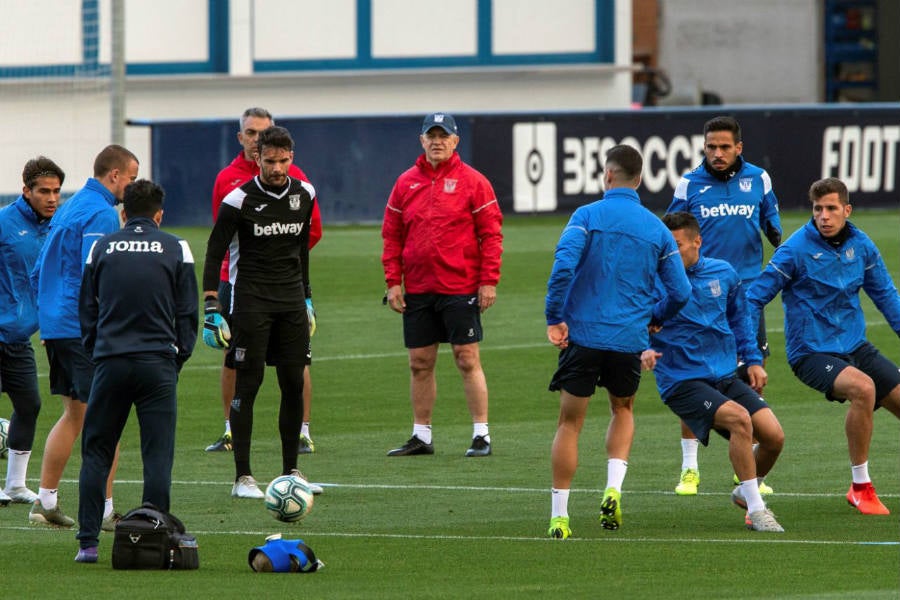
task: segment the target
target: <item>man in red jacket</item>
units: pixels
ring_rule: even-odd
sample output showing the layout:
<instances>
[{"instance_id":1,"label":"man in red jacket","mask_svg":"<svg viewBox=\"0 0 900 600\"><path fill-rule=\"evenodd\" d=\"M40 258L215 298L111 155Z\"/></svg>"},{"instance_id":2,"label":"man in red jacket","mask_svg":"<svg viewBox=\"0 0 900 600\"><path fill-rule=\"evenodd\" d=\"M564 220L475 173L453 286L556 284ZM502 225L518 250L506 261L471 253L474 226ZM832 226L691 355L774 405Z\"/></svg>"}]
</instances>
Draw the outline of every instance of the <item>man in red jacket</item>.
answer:
<instances>
[{"instance_id":1,"label":"man in red jacket","mask_svg":"<svg viewBox=\"0 0 900 600\"><path fill-rule=\"evenodd\" d=\"M426 116L419 139L424 151L415 164L397 179L387 203L382 227L384 268L387 288L385 303L403 315L404 342L408 349L411 374L411 400L414 416L413 435L404 445L388 452L388 456L433 455L431 420L436 397L435 366L440 342L451 343L456 365L463 379L463 386L473 423L473 441L465 456L475 457L491 455L491 441L488 428L488 392L479 352L482 330L480 314L494 304L500 273L502 246L502 215L492 186L482 174L463 162L455 151L459 141L457 125L453 117L442 112Z\"/></svg>"},{"instance_id":2,"label":"man in red jacket","mask_svg":"<svg viewBox=\"0 0 900 600\"><path fill-rule=\"evenodd\" d=\"M221 202L228 193L259 174L260 170L255 158L259 133L275 123L270 112L264 108L252 107L245 110L240 119L240 128L236 136L243 149L232 162L220 171L215 180L212 199L212 215L215 222ZM225 433L215 442L207 447L205 451L230 451L232 446L229 416L231 402L234 396L235 376L234 366L226 358L221 374L221 387L222 401L225 418ZM314 452L315 448L309 433L310 410L312 389L309 370L309 362L305 365L303 393L304 399L303 418L298 449L300 453ZM219 298L225 317L230 313L231 285L229 275L229 261L227 253L221 267L219 293ZM322 226L318 201L313 206L308 246L312 249L322 236ZM308 178L300 168L291 163L288 176L308 182ZM315 321L313 313L310 317L312 335L315 330ZM306 359L311 361L311 354Z\"/></svg>"}]
</instances>

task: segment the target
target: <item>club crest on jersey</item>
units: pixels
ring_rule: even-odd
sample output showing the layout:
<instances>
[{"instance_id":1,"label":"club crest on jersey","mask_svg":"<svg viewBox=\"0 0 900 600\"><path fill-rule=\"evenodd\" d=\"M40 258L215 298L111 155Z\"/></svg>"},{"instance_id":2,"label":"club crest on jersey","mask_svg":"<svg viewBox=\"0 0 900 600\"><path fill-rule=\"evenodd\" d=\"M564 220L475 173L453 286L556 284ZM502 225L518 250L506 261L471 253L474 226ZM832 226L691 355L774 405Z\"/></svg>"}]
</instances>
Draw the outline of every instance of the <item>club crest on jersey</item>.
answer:
<instances>
[{"instance_id":1,"label":"club crest on jersey","mask_svg":"<svg viewBox=\"0 0 900 600\"><path fill-rule=\"evenodd\" d=\"M709 282L710 291L713 297L717 297L721 296L722 292L720 281L717 279Z\"/></svg>"},{"instance_id":2,"label":"club crest on jersey","mask_svg":"<svg viewBox=\"0 0 900 600\"><path fill-rule=\"evenodd\" d=\"M853 247L846 248L845 255L848 260L853 260L855 256L855 252Z\"/></svg>"},{"instance_id":3,"label":"club crest on jersey","mask_svg":"<svg viewBox=\"0 0 900 600\"><path fill-rule=\"evenodd\" d=\"M454 179L444 179L444 193L453 193L455 192L458 180Z\"/></svg>"},{"instance_id":4,"label":"club crest on jersey","mask_svg":"<svg viewBox=\"0 0 900 600\"><path fill-rule=\"evenodd\" d=\"M752 178L744 177L745 178L740 178L739 183L739 189L743 192L750 192L752 188Z\"/></svg>"},{"instance_id":5,"label":"club crest on jersey","mask_svg":"<svg viewBox=\"0 0 900 600\"><path fill-rule=\"evenodd\" d=\"M289 208L294 211L299 210L301 205L301 197L300 193L295 195L289 195Z\"/></svg>"}]
</instances>

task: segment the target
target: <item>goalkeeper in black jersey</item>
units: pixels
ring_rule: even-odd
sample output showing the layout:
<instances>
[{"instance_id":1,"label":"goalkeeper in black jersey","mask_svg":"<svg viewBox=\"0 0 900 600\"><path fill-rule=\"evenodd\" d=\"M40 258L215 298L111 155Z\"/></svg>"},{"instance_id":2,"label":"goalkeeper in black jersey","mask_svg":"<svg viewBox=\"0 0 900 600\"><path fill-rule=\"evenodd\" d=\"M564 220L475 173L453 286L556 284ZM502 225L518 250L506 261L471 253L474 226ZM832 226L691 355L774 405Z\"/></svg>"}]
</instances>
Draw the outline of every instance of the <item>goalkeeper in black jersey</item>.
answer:
<instances>
[{"instance_id":1,"label":"goalkeeper in black jersey","mask_svg":"<svg viewBox=\"0 0 900 600\"><path fill-rule=\"evenodd\" d=\"M304 363L309 346L309 323L306 303L312 304L309 280L309 230L315 191L310 183L288 177L288 170L293 160L293 141L287 129L274 125L260 133L258 141L260 174L224 197L208 243L203 279L205 306L204 342L215 348L228 348L236 368L235 394L231 406L231 419L236 476L231 496L262 499L263 495L251 473L250 452L254 402L263 377L266 364L275 366L281 394L279 429L282 446L282 473L302 476L297 469L297 447L303 403L302 392ZM217 295L220 265L227 249L230 254L229 280L233 287L230 310L231 331L219 312Z\"/></svg>"}]
</instances>

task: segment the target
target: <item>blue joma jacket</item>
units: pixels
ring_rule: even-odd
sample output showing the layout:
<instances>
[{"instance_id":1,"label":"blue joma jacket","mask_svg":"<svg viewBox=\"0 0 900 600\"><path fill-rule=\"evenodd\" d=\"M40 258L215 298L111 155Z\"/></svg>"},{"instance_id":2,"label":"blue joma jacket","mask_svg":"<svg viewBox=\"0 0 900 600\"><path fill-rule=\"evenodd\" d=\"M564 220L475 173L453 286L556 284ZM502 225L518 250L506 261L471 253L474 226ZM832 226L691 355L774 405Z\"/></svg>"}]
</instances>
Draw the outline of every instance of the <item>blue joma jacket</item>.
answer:
<instances>
[{"instance_id":1,"label":"blue joma jacket","mask_svg":"<svg viewBox=\"0 0 900 600\"><path fill-rule=\"evenodd\" d=\"M180 367L190 356L198 334L198 295L193 256L187 242L160 230L150 217L137 217L128 220L124 229L99 240L90 254L84 271L80 296L80 325L84 347L95 360L137 353L148 353L172 357Z\"/></svg>"},{"instance_id":2,"label":"blue joma jacket","mask_svg":"<svg viewBox=\"0 0 900 600\"><path fill-rule=\"evenodd\" d=\"M27 343L38 328L38 316L35 296L30 283L30 275L48 232L50 219L41 219L35 212L24 197L20 196L14 203L0 210L0 343Z\"/></svg>"},{"instance_id":3,"label":"blue joma jacket","mask_svg":"<svg viewBox=\"0 0 900 600\"><path fill-rule=\"evenodd\" d=\"M762 266L763 252L760 232L772 231L771 239L780 240L782 231L777 200L772 187L771 178L765 170L739 158L741 167L731 177L724 181L710 174L703 164L683 176L676 188L673 200L666 212L687 211L694 215L699 222L703 239L703 254L708 257L722 259L733 266L743 281L748 282L758 276Z\"/></svg>"},{"instance_id":4,"label":"blue joma jacket","mask_svg":"<svg viewBox=\"0 0 900 600\"><path fill-rule=\"evenodd\" d=\"M748 290L747 297L751 307L752 327L756 328L758 312L781 291L784 310L787 360L793 365L801 358L812 353L849 354L865 342L865 317L859 301L859 290L864 290L895 332L900 336L900 298L877 248L868 236L848 221L849 235L840 246L834 247L822 238L811 219L778 248L764 271Z\"/></svg>"},{"instance_id":5,"label":"blue joma jacket","mask_svg":"<svg viewBox=\"0 0 900 600\"><path fill-rule=\"evenodd\" d=\"M662 329L651 337L651 348L661 353L654 370L660 395L664 400L676 385L687 380L699 380L714 383L735 373L739 359L750 365L761 365L762 357L756 342L755 329L751 329L750 317L741 281L736 271L724 260L701 257L696 264L686 269L691 286L691 299L678 313L662 324Z\"/></svg>"},{"instance_id":6,"label":"blue joma jacket","mask_svg":"<svg viewBox=\"0 0 900 600\"><path fill-rule=\"evenodd\" d=\"M84 186L59 208L51 220L49 233L31 275L31 282L37 296L39 321L42 339L56 339L81 338L78 310L79 293L84 265L92 244L102 236L120 230L119 216L114 207L116 201L114 195L95 178L89 178Z\"/></svg>"},{"instance_id":7,"label":"blue joma jacket","mask_svg":"<svg viewBox=\"0 0 900 600\"><path fill-rule=\"evenodd\" d=\"M569 339L579 345L591 348L621 352L641 352L648 347L648 324L652 321L665 321L677 312L690 298L690 287L673 236L660 219L641 205L637 193L629 188L616 188L606 192L603 199L576 209L562 233L555 252L555 260L549 280L545 308L546 321L549 326L565 321L569 329ZM666 297L655 304L655 285L657 273L666 291Z\"/></svg>"}]
</instances>

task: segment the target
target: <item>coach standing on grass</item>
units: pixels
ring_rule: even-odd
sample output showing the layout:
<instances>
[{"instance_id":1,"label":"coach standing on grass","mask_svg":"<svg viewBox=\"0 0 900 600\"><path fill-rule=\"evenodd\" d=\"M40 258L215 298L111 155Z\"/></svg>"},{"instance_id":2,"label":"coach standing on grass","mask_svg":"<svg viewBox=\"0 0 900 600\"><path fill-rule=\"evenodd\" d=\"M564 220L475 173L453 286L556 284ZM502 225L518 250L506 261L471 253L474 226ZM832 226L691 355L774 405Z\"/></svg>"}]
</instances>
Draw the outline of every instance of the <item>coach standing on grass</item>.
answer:
<instances>
[{"instance_id":1,"label":"coach standing on grass","mask_svg":"<svg viewBox=\"0 0 900 600\"><path fill-rule=\"evenodd\" d=\"M80 293L79 310L83 344L96 366L82 434L82 465L79 482L79 562L96 562L104 501L104 488L121 434L134 404L140 425L144 486L142 499L168 512L170 505L171 472L173 468L177 406L176 393L179 370L192 353L198 332L198 296L193 257L187 242L160 230L164 193L162 188L146 179L131 183L124 192L125 229L104 237L95 243L86 262Z\"/></svg>"},{"instance_id":2,"label":"coach standing on grass","mask_svg":"<svg viewBox=\"0 0 900 600\"><path fill-rule=\"evenodd\" d=\"M268 364L275 366L281 394L279 428L282 450L282 474L301 475L297 469L298 447L303 406L303 373L309 346L310 328L306 304L312 300L309 279L309 238L312 212L316 195L312 184L288 176L294 157L294 143L287 129L272 125L259 134L257 160L260 170L258 175L229 193L223 201L208 241L203 277L205 307L204 342L212 347L229 348L236 370L235 392L230 411L236 476L232 491L232 497L258 499L265 497L251 473L250 454L254 404ZM228 340L227 329L218 304L219 268L228 249L231 268L236 273L232 293L232 336Z\"/></svg>"},{"instance_id":3,"label":"coach standing on grass","mask_svg":"<svg viewBox=\"0 0 900 600\"><path fill-rule=\"evenodd\" d=\"M846 185L837 178L826 178L813 183L808 191L813 213L812 219L780 246L759 278L752 284L747 293L754 319L780 291L783 302L787 359L795 375L806 385L824 394L829 401L848 402L845 429L851 465L852 483L846 495L847 502L862 514L890 514L877 496L868 471L868 458L873 428L873 412L882 406L900 419L900 374L896 365L867 340L865 315L859 301L860 290L864 290L895 332L900 336L900 298L878 249L869 237L848 220L852 210Z\"/></svg>"},{"instance_id":4,"label":"coach standing on grass","mask_svg":"<svg viewBox=\"0 0 900 600\"><path fill-rule=\"evenodd\" d=\"M414 415L413 435L404 445L390 451L387 456L433 454L431 423L436 396L435 367L440 343L451 343L456 365L462 377L467 403L473 422L473 440L465 456L475 457L491 455L491 441L488 428L488 392L479 352L482 330L480 315L494 304L500 275L502 244L502 215L491 185L483 175L462 161L455 150L459 141L457 124L451 115L436 112L425 117L419 140L424 151L412 166L397 179L385 209L382 232L384 242L382 259L387 287L385 300L391 309L403 315L404 341L409 353L411 401Z\"/></svg>"}]
</instances>

